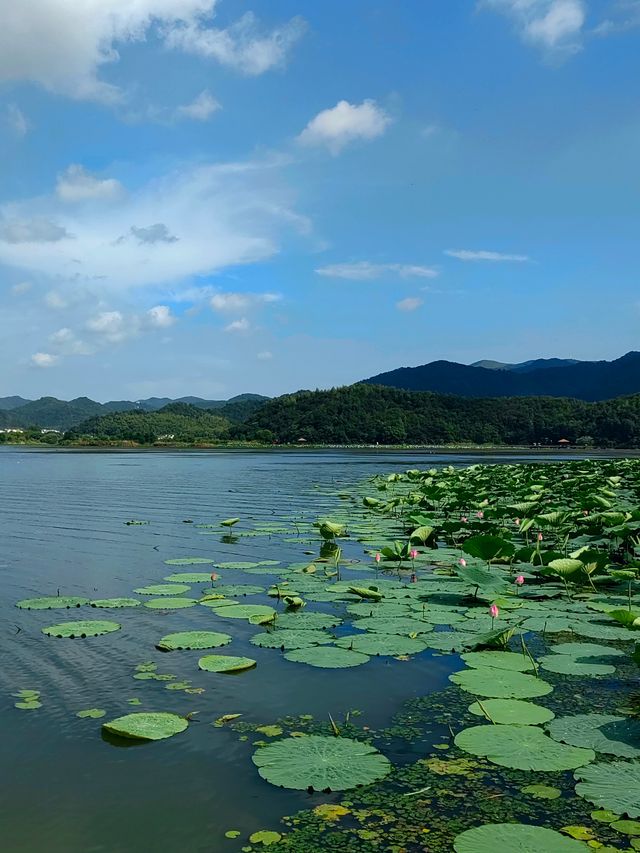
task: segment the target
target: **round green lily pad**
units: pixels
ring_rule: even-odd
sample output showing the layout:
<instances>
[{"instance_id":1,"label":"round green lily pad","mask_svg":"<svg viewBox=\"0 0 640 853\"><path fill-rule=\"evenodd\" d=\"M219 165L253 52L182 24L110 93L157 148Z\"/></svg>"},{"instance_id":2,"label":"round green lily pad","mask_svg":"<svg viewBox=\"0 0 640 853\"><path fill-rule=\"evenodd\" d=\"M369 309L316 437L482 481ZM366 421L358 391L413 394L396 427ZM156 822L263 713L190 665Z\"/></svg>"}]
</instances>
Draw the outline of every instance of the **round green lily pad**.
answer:
<instances>
[{"instance_id":1,"label":"round green lily pad","mask_svg":"<svg viewBox=\"0 0 640 853\"><path fill-rule=\"evenodd\" d=\"M14 707L24 710L28 710L37 709L42 707L42 703L36 699L24 699L26 700L14 703Z\"/></svg>"},{"instance_id":2,"label":"round green lily pad","mask_svg":"<svg viewBox=\"0 0 640 853\"><path fill-rule=\"evenodd\" d=\"M391 634L372 633L370 634L359 634L343 636L335 641L336 646L345 649L350 649L371 656L381 655L388 656L414 654L424 651L427 646L422 640Z\"/></svg>"},{"instance_id":3,"label":"round green lily pad","mask_svg":"<svg viewBox=\"0 0 640 853\"><path fill-rule=\"evenodd\" d=\"M530 795L537 799L558 799L562 793L560 789L543 784L533 784L522 788L521 789L522 792Z\"/></svg>"},{"instance_id":4,"label":"round green lily pad","mask_svg":"<svg viewBox=\"0 0 640 853\"><path fill-rule=\"evenodd\" d=\"M106 711L103 709L93 708L91 709L81 710L76 713L76 716L80 718L100 718L106 715Z\"/></svg>"},{"instance_id":5,"label":"round green lily pad","mask_svg":"<svg viewBox=\"0 0 640 853\"><path fill-rule=\"evenodd\" d=\"M318 645L326 645L332 643L333 639L330 635L323 631L315 630L302 630L284 629L270 632L262 632L255 635L251 638L250 642L254 645L259 647L277 649L295 649Z\"/></svg>"},{"instance_id":6,"label":"round green lily pad","mask_svg":"<svg viewBox=\"0 0 640 853\"><path fill-rule=\"evenodd\" d=\"M230 635L218 632L204 631L189 631L169 634L161 638L157 644L158 648L164 650L203 649L219 647L229 644L232 639Z\"/></svg>"},{"instance_id":7,"label":"round green lily pad","mask_svg":"<svg viewBox=\"0 0 640 853\"><path fill-rule=\"evenodd\" d=\"M267 605L239 604L224 604L219 601L213 605L213 609L216 614L225 618L250 619L254 617L267 618L269 619L275 617L275 610Z\"/></svg>"},{"instance_id":8,"label":"round green lily pad","mask_svg":"<svg viewBox=\"0 0 640 853\"><path fill-rule=\"evenodd\" d=\"M523 673L487 668L465 670L452 674L448 679L472 694L494 698L515 698L522 699L539 697L552 692L552 685L539 678Z\"/></svg>"},{"instance_id":9,"label":"round green lily pad","mask_svg":"<svg viewBox=\"0 0 640 853\"><path fill-rule=\"evenodd\" d=\"M368 655L358 652L332 646L310 646L289 651L283 656L288 660L321 668L328 668L335 669L352 667L367 663L370 659Z\"/></svg>"},{"instance_id":10,"label":"round green lily pad","mask_svg":"<svg viewBox=\"0 0 640 853\"><path fill-rule=\"evenodd\" d=\"M181 609L193 606L198 603L196 599L177 597L162 597L150 599L144 602L144 606L151 609Z\"/></svg>"},{"instance_id":11,"label":"round green lily pad","mask_svg":"<svg viewBox=\"0 0 640 853\"><path fill-rule=\"evenodd\" d=\"M455 737L455 743L461 749L474 755L485 757L492 762L502 766L524 770L553 771L574 769L593 761L595 757L594 750L562 745L548 737L541 729L531 726L493 725L488 724L469 728L462 731Z\"/></svg>"},{"instance_id":12,"label":"round green lily pad","mask_svg":"<svg viewBox=\"0 0 640 853\"><path fill-rule=\"evenodd\" d=\"M487 698L482 701L482 708L477 701L468 707L468 711L475 715L485 717L484 709L494 723L500 724L523 725L538 725L552 720L555 716L553 712L541 706L527 701L512 699Z\"/></svg>"},{"instance_id":13,"label":"round green lily pad","mask_svg":"<svg viewBox=\"0 0 640 853\"><path fill-rule=\"evenodd\" d=\"M107 731L125 738L150 741L168 738L185 730L188 726L187 720L176 714L161 712L141 712L139 713L132 713L103 724L103 728Z\"/></svg>"},{"instance_id":14,"label":"round green lily pad","mask_svg":"<svg viewBox=\"0 0 640 853\"><path fill-rule=\"evenodd\" d=\"M225 596L236 597L253 595L265 592L265 588L261 586L249 584L222 584L220 585L214 585L211 590L206 590L205 593L217 593Z\"/></svg>"},{"instance_id":15,"label":"round green lily pad","mask_svg":"<svg viewBox=\"0 0 640 853\"><path fill-rule=\"evenodd\" d=\"M631 818L640 817L640 762L630 762L619 761L608 763L596 763L580 769L573 776L578 782L575 789L577 794L597 806Z\"/></svg>"},{"instance_id":16,"label":"round green lily pad","mask_svg":"<svg viewBox=\"0 0 640 853\"><path fill-rule=\"evenodd\" d=\"M139 606L143 603L137 599L129 598L112 598L110 599L101 599L91 600L89 603L92 607L101 609L135 607Z\"/></svg>"},{"instance_id":17,"label":"round green lily pad","mask_svg":"<svg viewBox=\"0 0 640 853\"><path fill-rule=\"evenodd\" d=\"M609 664L595 663L590 660L582 661L570 655L560 654L561 655L549 654L541 657L538 662L541 667L548 671L560 674L592 677L611 674L615 672L615 667Z\"/></svg>"},{"instance_id":18,"label":"round green lily pad","mask_svg":"<svg viewBox=\"0 0 640 853\"><path fill-rule=\"evenodd\" d=\"M294 613L285 613L278 616L276 623L277 629L306 630L321 630L334 627L340 625L342 620L337 616L331 614L308 611Z\"/></svg>"},{"instance_id":19,"label":"round green lily pad","mask_svg":"<svg viewBox=\"0 0 640 853\"><path fill-rule=\"evenodd\" d=\"M416 618L407 617L391 618L373 616L371 617L359 619L353 622L353 627L362 630L386 634L396 634L406 636L413 634L418 634L427 633L433 630L433 624Z\"/></svg>"},{"instance_id":20,"label":"round green lily pad","mask_svg":"<svg viewBox=\"0 0 640 853\"><path fill-rule=\"evenodd\" d=\"M595 810L590 813L590 817L594 820L600 822L608 824L618 820L620 817L619 815L609 810Z\"/></svg>"},{"instance_id":21,"label":"round green lily pad","mask_svg":"<svg viewBox=\"0 0 640 853\"><path fill-rule=\"evenodd\" d=\"M341 791L372 783L385 777L392 769L390 762L371 745L346 738L311 735L299 738L286 738L258 749L252 759L262 778L274 785L298 790Z\"/></svg>"},{"instance_id":22,"label":"round green lily pad","mask_svg":"<svg viewBox=\"0 0 640 853\"><path fill-rule=\"evenodd\" d=\"M550 736L556 740L576 746L588 747L598 752L609 754L624 758L640 758L640 721L630 718L595 713L556 718L547 726Z\"/></svg>"},{"instance_id":23,"label":"round green lily pad","mask_svg":"<svg viewBox=\"0 0 640 853\"><path fill-rule=\"evenodd\" d=\"M121 628L120 624L111 621L97 620L86 620L84 621L76 621L58 624L42 629L43 634L60 638L83 638L102 635L116 631Z\"/></svg>"},{"instance_id":24,"label":"round green lily pad","mask_svg":"<svg viewBox=\"0 0 640 853\"><path fill-rule=\"evenodd\" d=\"M183 558L177 558L164 561L166 565L174 565L178 566L183 565L210 564L215 563L214 559L198 557L185 557Z\"/></svg>"},{"instance_id":25,"label":"round green lily pad","mask_svg":"<svg viewBox=\"0 0 640 853\"><path fill-rule=\"evenodd\" d=\"M245 657L239 657L224 655L207 655L199 659L198 665L201 670L218 673L227 672L237 672L252 668L256 666L256 661Z\"/></svg>"},{"instance_id":26,"label":"round green lily pad","mask_svg":"<svg viewBox=\"0 0 640 853\"><path fill-rule=\"evenodd\" d=\"M72 597L52 596L50 597L45 597L21 600L17 602L16 606L21 609L31 609L35 610L50 609L68 609L81 606L88 603L88 599L79 597Z\"/></svg>"},{"instance_id":27,"label":"round green lily pad","mask_svg":"<svg viewBox=\"0 0 640 853\"><path fill-rule=\"evenodd\" d=\"M261 844L264 846L270 846L281 840L282 836L280 833L273 831L261 830L250 835L249 840L251 844Z\"/></svg>"},{"instance_id":28,"label":"round green lily pad","mask_svg":"<svg viewBox=\"0 0 640 853\"><path fill-rule=\"evenodd\" d=\"M469 652L461 655L462 660L469 666L474 668L491 667L512 671L525 672L534 669L528 657L522 654L512 652L492 651L480 651L478 652Z\"/></svg>"},{"instance_id":29,"label":"round green lily pad","mask_svg":"<svg viewBox=\"0 0 640 853\"><path fill-rule=\"evenodd\" d=\"M159 584L151 585L134 589L134 593L153 596L175 596L185 592L189 591L190 587L185 584L170 583L168 584Z\"/></svg>"},{"instance_id":30,"label":"round green lily pad","mask_svg":"<svg viewBox=\"0 0 640 853\"><path fill-rule=\"evenodd\" d=\"M616 831L629 836L640 836L640 822L633 820L618 820L608 824Z\"/></svg>"},{"instance_id":31,"label":"round green lily pad","mask_svg":"<svg viewBox=\"0 0 640 853\"><path fill-rule=\"evenodd\" d=\"M624 652L612 647L599 644L575 642L568 642L555 645L551 647L551 652L555 654L563 654L578 658L599 657L616 657L620 656L624 657Z\"/></svg>"},{"instance_id":32,"label":"round green lily pad","mask_svg":"<svg viewBox=\"0 0 640 853\"><path fill-rule=\"evenodd\" d=\"M206 572L183 572L181 573L175 573L165 577L163 580L174 583L193 584L200 583L211 583L211 574Z\"/></svg>"},{"instance_id":33,"label":"round green lily pad","mask_svg":"<svg viewBox=\"0 0 640 853\"><path fill-rule=\"evenodd\" d=\"M585 848L582 843L566 837L555 831L537 826L530 826L522 824L508 823L504 824L488 824L465 831L455 838L453 848L456 853L584 853Z\"/></svg>"}]
</instances>

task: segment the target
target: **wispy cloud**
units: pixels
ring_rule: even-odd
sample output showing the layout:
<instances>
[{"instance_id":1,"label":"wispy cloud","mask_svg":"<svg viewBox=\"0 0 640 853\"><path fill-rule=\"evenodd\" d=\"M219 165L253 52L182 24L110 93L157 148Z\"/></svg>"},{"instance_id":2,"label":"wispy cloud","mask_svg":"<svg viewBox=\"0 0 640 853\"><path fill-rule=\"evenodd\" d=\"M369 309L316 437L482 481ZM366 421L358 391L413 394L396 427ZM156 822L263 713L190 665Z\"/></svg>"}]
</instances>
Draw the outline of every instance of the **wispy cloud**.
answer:
<instances>
[{"instance_id":1,"label":"wispy cloud","mask_svg":"<svg viewBox=\"0 0 640 853\"><path fill-rule=\"evenodd\" d=\"M241 318L233 321L224 327L224 331L230 333L246 333L251 329L251 325L246 317Z\"/></svg>"},{"instance_id":2,"label":"wispy cloud","mask_svg":"<svg viewBox=\"0 0 640 853\"><path fill-rule=\"evenodd\" d=\"M496 11L510 18L521 38L525 41L543 50L548 54L561 57L576 53L581 49L586 17L586 3L582 0L479 0L479 7Z\"/></svg>"},{"instance_id":3,"label":"wispy cloud","mask_svg":"<svg viewBox=\"0 0 640 853\"><path fill-rule=\"evenodd\" d=\"M415 297L408 297L402 300L401 300L396 303L396 307L399 311L406 312L412 312L416 310L424 304L423 298Z\"/></svg>"},{"instance_id":4,"label":"wispy cloud","mask_svg":"<svg viewBox=\"0 0 640 853\"><path fill-rule=\"evenodd\" d=\"M110 200L117 199L123 194L124 190L120 182L112 178L104 179L98 178L86 171L82 165L72 164L57 178L56 193L59 199L65 202L79 202L95 200Z\"/></svg>"},{"instance_id":5,"label":"wispy cloud","mask_svg":"<svg viewBox=\"0 0 640 853\"><path fill-rule=\"evenodd\" d=\"M220 312L235 313L243 313L249 310L280 301L282 297L278 294L272 293L249 293L227 292L218 292L213 295L210 300L210 304L213 309Z\"/></svg>"},{"instance_id":6,"label":"wispy cloud","mask_svg":"<svg viewBox=\"0 0 640 853\"><path fill-rule=\"evenodd\" d=\"M467 262L483 261L496 262L531 262L530 256L515 254L505 254L493 251L479 250L445 250L444 254Z\"/></svg>"},{"instance_id":7,"label":"wispy cloud","mask_svg":"<svg viewBox=\"0 0 640 853\"><path fill-rule=\"evenodd\" d=\"M365 261L328 265L314 270L317 274L327 277L358 281L371 281L385 277L416 278L434 278L438 276L438 271L429 267L418 265L394 263L382 264Z\"/></svg>"},{"instance_id":8,"label":"wispy cloud","mask_svg":"<svg viewBox=\"0 0 640 853\"><path fill-rule=\"evenodd\" d=\"M206 121L216 112L221 109L221 105L217 99L213 97L208 90L204 90L190 103L177 107L174 113L175 119L187 119L197 121Z\"/></svg>"},{"instance_id":9,"label":"wispy cloud","mask_svg":"<svg viewBox=\"0 0 640 853\"><path fill-rule=\"evenodd\" d=\"M58 357L50 353L44 352L36 352L31 357L31 362L32 366L40 368L49 368L55 365L59 361Z\"/></svg>"},{"instance_id":10,"label":"wispy cloud","mask_svg":"<svg viewBox=\"0 0 640 853\"><path fill-rule=\"evenodd\" d=\"M17 137L21 137L25 136L30 128L30 124L23 112L16 104L8 104L6 111L6 121L10 129Z\"/></svg>"},{"instance_id":11,"label":"wispy cloud","mask_svg":"<svg viewBox=\"0 0 640 853\"><path fill-rule=\"evenodd\" d=\"M339 154L345 146L357 141L369 141L382 135L391 122L391 117L372 100L366 100L357 105L342 99L335 107L323 110L314 117L298 137L298 143L309 146L324 146L334 155Z\"/></svg>"}]
</instances>

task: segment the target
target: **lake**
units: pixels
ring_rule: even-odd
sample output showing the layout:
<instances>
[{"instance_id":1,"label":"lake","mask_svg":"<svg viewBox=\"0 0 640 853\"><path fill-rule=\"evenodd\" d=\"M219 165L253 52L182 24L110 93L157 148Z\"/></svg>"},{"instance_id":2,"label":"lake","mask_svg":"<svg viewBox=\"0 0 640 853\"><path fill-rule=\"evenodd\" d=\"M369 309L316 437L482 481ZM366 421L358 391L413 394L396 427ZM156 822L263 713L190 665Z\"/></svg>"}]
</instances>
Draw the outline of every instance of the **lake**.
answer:
<instances>
[{"instance_id":1,"label":"lake","mask_svg":"<svg viewBox=\"0 0 640 853\"><path fill-rule=\"evenodd\" d=\"M223 837L232 827L246 834L265 828L278 828L279 817L332 798L276 788L261 780L251 760L253 735L243 742L232 730L210 724L224 714L241 713L248 723L269 724L284 715L342 716L351 709L361 710L363 725L384 727L407 699L443 688L458 659L421 652L409 664L383 657L351 670L322 670L289 662L278 652L253 646L248 641L260 628L243 620L224 621L212 614L205 628L233 633L233 654L255 658L256 669L233 676L198 671L198 651L162 653L154 645L166 633L203 627L202 607L168 612L141 607L111 611L19 610L13 605L20 599L60 594L91 598L130 597L134 588L157 582L174 570L163 561L188 556L208 557L216 562L278 560L284 565L312 558L304 553L319 548L279 535L231 539L195 526L237 516L245 530L296 518L305 523L341 510L337 493L375 474L444 465L527 460L527 454L441 454L416 451L226 451L102 452L1 448L0 453L0 546L2 650L0 725L2 850L26 853L110 853L237 850L240 845ZM100 719L78 719L76 712L92 708L106 709L106 720L137 710L197 712L187 732L164 742L125 747L102 737ZM123 629L109 636L74 640L45 637L42 627L74 618L115 619ZM134 680L135 666L144 661L206 690L201 695L168 690L162 682ZM24 688L40 690L42 707L34 711L16 711L11 693ZM226 569L224 582L268 584L269 580ZM362 544L344 546L348 557L364 557ZM415 761L415 754L391 754L392 762ZM250 598L251 603L274 603L261 593ZM530 457L537 461L558 460L556 454ZM334 605L314 604L312 609L329 611ZM149 523L126 526L131 519ZM199 596L198 585L188 594Z\"/></svg>"}]
</instances>

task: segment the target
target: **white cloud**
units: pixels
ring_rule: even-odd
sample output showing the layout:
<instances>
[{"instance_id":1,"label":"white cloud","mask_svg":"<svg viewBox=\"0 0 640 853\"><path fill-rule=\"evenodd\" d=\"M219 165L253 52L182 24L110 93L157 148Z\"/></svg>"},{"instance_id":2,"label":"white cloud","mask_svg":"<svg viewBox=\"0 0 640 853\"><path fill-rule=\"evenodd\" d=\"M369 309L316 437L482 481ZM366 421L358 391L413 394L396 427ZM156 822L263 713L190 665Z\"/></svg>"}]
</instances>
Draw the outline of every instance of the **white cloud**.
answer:
<instances>
[{"instance_id":1,"label":"white cloud","mask_svg":"<svg viewBox=\"0 0 640 853\"><path fill-rule=\"evenodd\" d=\"M257 359L261 361L267 361L273 359L273 355L271 351L266 350L258 353L257 354Z\"/></svg>"},{"instance_id":2,"label":"white cloud","mask_svg":"<svg viewBox=\"0 0 640 853\"><path fill-rule=\"evenodd\" d=\"M528 262L532 259L526 255L512 254L505 254L492 251L481 250L477 251L471 250L445 250L444 254L458 259L464 261L516 262Z\"/></svg>"},{"instance_id":3,"label":"white cloud","mask_svg":"<svg viewBox=\"0 0 640 853\"><path fill-rule=\"evenodd\" d=\"M131 336L133 332L132 325L124 315L119 311L104 311L89 319L86 324L87 330L93 333L98 337L109 343L117 343Z\"/></svg>"},{"instance_id":4,"label":"white cloud","mask_svg":"<svg viewBox=\"0 0 640 853\"><path fill-rule=\"evenodd\" d=\"M277 67L284 65L291 49L305 31L306 25L303 19L299 17L294 18L285 24L266 32L262 32L255 14L248 12L226 30L206 26L202 20L194 16L190 21L182 22L168 33L166 40L168 46L176 48L207 58L211 58L228 67L248 76L255 76Z\"/></svg>"},{"instance_id":5,"label":"white cloud","mask_svg":"<svg viewBox=\"0 0 640 853\"><path fill-rule=\"evenodd\" d=\"M359 140L370 140L382 135L391 122L390 116L372 100L365 100L359 105L350 104L347 100L342 100L333 108L323 110L314 117L298 137L298 141L303 145L316 146L326 146L332 154L337 155L346 145Z\"/></svg>"},{"instance_id":6,"label":"white cloud","mask_svg":"<svg viewBox=\"0 0 640 853\"><path fill-rule=\"evenodd\" d=\"M552 54L569 55L580 51L584 25L586 20L586 5L584 0L480 0L480 7L491 9L510 17L522 39Z\"/></svg>"},{"instance_id":7,"label":"white cloud","mask_svg":"<svg viewBox=\"0 0 640 853\"><path fill-rule=\"evenodd\" d=\"M31 356L31 362L33 366L41 368L48 368L53 366L58 362L58 357L50 353L42 352L37 352Z\"/></svg>"},{"instance_id":8,"label":"white cloud","mask_svg":"<svg viewBox=\"0 0 640 853\"><path fill-rule=\"evenodd\" d=\"M30 124L22 111L14 104L9 104L6 111L6 121L10 128L17 137L24 137L30 128Z\"/></svg>"},{"instance_id":9,"label":"white cloud","mask_svg":"<svg viewBox=\"0 0 640 853\"><path fill-rule=\"evenodd\" d=\"M11 288L11 292L15 295L19 295L24 294L31 290L32 286L31 282L24 281L15 284Z\"/></svg>"},{"instance_id":10,"label":"white cloud","mask_svg":"<svg viewBox=\"0 0 640 853\"><path fill-rule=\"evenodd\" d=\"M29 219L7 218L3 221L0 217L0 241L10 244L56 243L72 236L65 228L46 217L36 217Z\"/></svg>"},{"instance_id":11,"label":"white cloud","mask_svg":"<svg viewBox=\"0 0 640 853\"><path fill-rule=\"evenodd\" d=\"M174 114L176 119L188 119L198 121L206 121L217 111L221 109L221 105L211 94L208 90L204 90L190 103L177 107Z\"/></svg>"},{"instance_id":12,"label":"white cloud","mask_svg":"<svg viewBox=\"0 0 640 853\"><path fill-rule=\"evenodd\" d=\"M422 299L418 297L408 297L402 300L401 300L396 303L396 308L401 311L406 312L410 312L414 311L420 307L423 303Z\"/></svg>"},{"instance_id":13,"label":"white cloud","mask_svg":"<svg viewBox=\"0 0 640 853\"><path fill-rule=\"evenodd\" d=\"M367 261L329 265L314 270L320 276L358 281L369 281L379 279L385 276L395 275L404 278L434 278L438 276L438 271L428 267L416 265L392 263L388 264L378 264Z\"/></svg>"},{"instance_id":14,"label":"white cloud","mask_svg":"<svg viewBox=\"0 0 640 853\"><path fill-rule=\"evenodd\" d=\"M144 41L152 34L165 45L213 58L222 64L246 74L259 74L283 63L290 48L303 31L303 24L298 18L272 30L263 32L252 14L248 13L227 28L209 27L220 0L81 0L23 0L9 5L5 2L0 33L0 81L30 81L51 91L77 98L115 102L123 96L118 88L101 80L99 74L102 66L119 61L118 49L130 43Z\"/></svg>"},{"instance_id":15,"label":"white cloud","mask_svg":"<svg viewBox=\"0 0 640 853\"><path fill-rule=\"evenodd\" d=\"M211 307L216 311L232 313L241 313L263 305L280 301L281 297L279 294L269 293L264 293L260 294L252 293L219 292L214 294L210 300Z\"/></svg>"},{"instance_id":16,"label":"white cloud","mask_svg":"<svg viewBox=\"0 0 640 853\"><path fill-rule=\"evenodd\" d=\"M59 199L65 202L80 202L92 200L115 200L123 194L123 188L119 181L112 179L99 179L85 170L83 166L76 164L71 164L65 172L58 176L56 187L56 193Z\"/></svg>"},{"instance_id":17,"label":"white cloud","mask_svg":"<svg viewBox=\"0 0 640 853\"><path fill-rule=\"evenodd\" d=\"M290 208L290 190L283 184L281 174L282 158L267 158L259 160L186 166L159 177L134 192L121 195L108 204L75 206L61 202L56 195L0 204L0 262L34 276L46 276L58 282L67 281L72 273L77 280L76 287L100 279L111 292L137 286L191 287L190 277L210 276L232 266L262 261L277 253L282 235L301 230L300 216Z\"/></svg>"},{"instance_id":18,"label":"white cloud","mask_svg":"<svg viewBox=\"0 0 640 853\"><path fill-rule=\"evenodd\" d=\"M94 350L87 344L79 338L76 335L69 327L63 327L51 335L49 339L52 348L59 355L88 355L92 354Z\"/></svg>"},{"instance_id":19,"label":"white cloud","mask_svg":"<svg viewBox=\"0 0 640 853\"><path fill-rule=\"evenodd\" d=\"M167 328L173 325L176 320L169 307L165 305L157 305L148 310L146 314L147 321L152 328Z\"/></svg>"},{"instance_id":20,"label":"white cloud","mask_svg":"<svg viewBox=\"0 0 640 853\"><path fill-rule=\"evenodd\" d=\"M611 6L608 13L611 17L605 19L592 30L592 34L596 36L605 37L628 31L640 27L640 0L619 0Z\"/></svg>"},{"instance_id":21,"label":"white cloud","mask_svg":"<svg viewBox=\"0 0 640 853\"><path fill-rule=\"evenodd\" d=\"M233 321L226 326L225 325L224 331L233 333L236 332L248 332L251 327L249 321L244 317Z\"/></svg>"}]
</instances>

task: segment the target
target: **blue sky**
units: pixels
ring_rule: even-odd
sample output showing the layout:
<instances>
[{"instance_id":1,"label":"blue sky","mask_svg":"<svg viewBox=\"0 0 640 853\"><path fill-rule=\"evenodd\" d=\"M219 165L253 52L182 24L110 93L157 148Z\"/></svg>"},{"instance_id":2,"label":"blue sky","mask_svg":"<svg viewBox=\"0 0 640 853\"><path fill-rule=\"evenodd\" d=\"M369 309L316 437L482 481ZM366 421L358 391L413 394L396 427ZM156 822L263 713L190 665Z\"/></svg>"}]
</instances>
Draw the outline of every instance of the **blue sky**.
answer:
<instances>
[{"instance_id":1,"label":"blue sky","mask_svg":"<svg viewBox=\"0 0 640 853\"><path fill-rule=\"evenodd\" d=\"M3 11L0 51L0 394L87 396L100 400L183 395L223 398L246 391L270 394L349 383L387 369L444 358L468 363L483 357L515 362L536 357L613 358L639 346L638 235L640 220L640 0L136 0L85 0L31 0Z\"/></svg>"}]
</instances>

